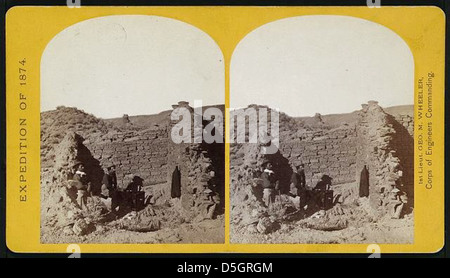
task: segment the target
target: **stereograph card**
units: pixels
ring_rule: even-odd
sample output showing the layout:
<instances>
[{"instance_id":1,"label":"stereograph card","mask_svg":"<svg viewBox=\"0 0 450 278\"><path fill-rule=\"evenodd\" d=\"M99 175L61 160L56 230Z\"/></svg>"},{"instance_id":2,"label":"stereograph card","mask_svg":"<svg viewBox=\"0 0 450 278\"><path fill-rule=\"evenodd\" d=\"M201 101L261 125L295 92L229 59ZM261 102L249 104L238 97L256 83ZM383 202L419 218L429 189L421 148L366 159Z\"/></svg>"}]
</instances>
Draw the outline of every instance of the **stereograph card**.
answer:
<instances>
[{"instance_id":1,"label":"stereograph card","mask_svg":"<svg viewBox=\"0 0 450 278\"><path fill-rule=\"evenodd\" d=\"M375 251L385 253L437 253L444 245L444 65L445 15L438 7L206 7L73 7L15 6L6 13L7 221L6 226L7 246L13 252L64 253L76 248L83 253L363 253Z\"/></svg>"}]
</instances>

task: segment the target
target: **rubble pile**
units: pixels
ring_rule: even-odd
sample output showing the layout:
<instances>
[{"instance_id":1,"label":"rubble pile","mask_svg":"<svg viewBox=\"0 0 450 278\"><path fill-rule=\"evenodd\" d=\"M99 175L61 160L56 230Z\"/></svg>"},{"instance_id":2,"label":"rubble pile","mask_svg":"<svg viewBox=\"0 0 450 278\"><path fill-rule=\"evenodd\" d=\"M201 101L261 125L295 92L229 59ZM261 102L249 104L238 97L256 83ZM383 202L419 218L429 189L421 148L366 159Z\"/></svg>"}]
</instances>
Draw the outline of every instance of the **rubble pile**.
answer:
<instances>
[{"instance_id":1,"label":"rubble pile","mask_svg":"<svg viewBox=\"0 0 450 278\"><path fill-rule=\"evenodd\" d=\"M69 181L70 175L69 169L78 161L86 161L87 165L92 166L89 158L85 152L86 148L83 144L83 138L75 132L68 132L61 142L55 148L56 155L54 159L55 167L42 169L41 178L41 235L47 235L51 229L53 233L59 231L66 235L85 235L95 231L95 222L99 222L102 218L102 214L108 211L106 207L99 197L95 196L88 198L87 206L87 210L82 210L78 205L76 201L77 192L76 188L72 187Z\"/></svg>"}]
</instances>

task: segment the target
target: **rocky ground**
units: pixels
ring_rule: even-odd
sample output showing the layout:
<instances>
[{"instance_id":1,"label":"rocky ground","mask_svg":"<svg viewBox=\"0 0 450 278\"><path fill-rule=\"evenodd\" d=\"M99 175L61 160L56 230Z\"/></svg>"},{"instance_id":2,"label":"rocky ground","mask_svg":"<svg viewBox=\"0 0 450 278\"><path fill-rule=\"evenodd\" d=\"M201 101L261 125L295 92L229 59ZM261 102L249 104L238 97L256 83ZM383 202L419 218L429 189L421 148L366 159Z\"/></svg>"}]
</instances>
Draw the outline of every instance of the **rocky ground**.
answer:
<instances>
[{"instance_id":1,"label":"rocky ground","mask_svg":"<svg viewBox=\"0 0 450 278\"><path fill-rule=\"evenodd\" d=\"M413 212L400 219L392 219L387 215L379 217L373 214L367 199L363 198L346 204L337 204L328 211L322 212L315 208L297 211L289 201L287 196L283 195L284 201L282 206L281 213L272 212L260 204L255 206L247 205L254 208L246 212L242 208L232 211L232 224L230 228L232 243L262 243L266 244L273 243L329 244L352 243L362 244L367 243L379 243L412 244L414 237L414 221ZM255 202L259 202L254 198L247 198ZM354 185L344 185L348 188Z\"/></svg>"},{"instance_id":2,"label":"rocky ground","mask_svg":"<svg viewBox=\"0 0 450 278\"><path fill-rule=\"evenodd\" d=\"M350 244L354 243L359 244L372 243L383 244L381 243L409 244L413 244L413 219L409 217L401 220L391 220L375 223L367 223L359 227L350 227L337 231L322 231L304 227L306 220L299 221L288 224L282 224L279 230L269 234L254 234L241 231L232 228L231 233L232 243L261 243L268 244L272 243L276 244L285 243L318 244L340 244L345 243Z\"/></svg>"},{"instance_id":3,"label":"rocky ground","mask_svg":"<svg viewBox=\"0 0 450 278\"><path fill-rule=\"evenodd\" d=\"M223 215L218 218L213 220L205 220L198 223L183 223L173 228L164 228L154 231L131 231L121 226L121 221L115 221L108 223L97 225L94 231L86 235L75 235L70 231L66 234L54 229L43 229L41 240L42 242L61 243L66 243L70 242L77 243L108 243L151 244L174 243L220 243L224 241L224 224Z\"/></svg>"}]
</instances>

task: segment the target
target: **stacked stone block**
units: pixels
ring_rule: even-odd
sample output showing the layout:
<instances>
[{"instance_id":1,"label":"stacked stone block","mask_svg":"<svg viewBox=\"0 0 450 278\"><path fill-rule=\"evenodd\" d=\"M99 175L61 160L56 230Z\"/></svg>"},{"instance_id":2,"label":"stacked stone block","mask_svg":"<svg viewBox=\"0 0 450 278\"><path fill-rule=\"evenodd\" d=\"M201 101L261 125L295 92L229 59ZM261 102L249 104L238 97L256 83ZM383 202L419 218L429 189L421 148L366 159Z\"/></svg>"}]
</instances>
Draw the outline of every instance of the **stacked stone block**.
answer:
<instances>
[{"instance_id":1,"label":"stacked stone block","mask_svg":"<svg viewBox=\"0 0 450 278\"><path fill-rule=\"evenodd\" d=\"M168 148L167 129L163 128L158 130L147 130L141 133L129 133L117 138L112 141L108 139L101 141L85 143L92 153L94 157L98 160L103 167L112 164L116 165L118 181L119 187L126 187L134 174L144 179L144 185L151 185L167 182L167 166Z\"/></svg>"},{"instance_id":2,"label":"stacked stone block","mask_svg":"<svg viewBox=\"0 0 450 278\"><path fill-rule=\"evenodd\" d=\"M289 161L291 165L297 165L301 163L305 164L305 173L308 185L313 186L317 183L322 174L326 174L333 178L333 183L339 184L353 182L355 179L354 175L356 163L356 155L357 151L355 146L356 141L354 128L327 131L319 137L314 137L308 140L294 140L286 141L282 140L280 143L280 151Z\"/></svg>"}]
</instances>

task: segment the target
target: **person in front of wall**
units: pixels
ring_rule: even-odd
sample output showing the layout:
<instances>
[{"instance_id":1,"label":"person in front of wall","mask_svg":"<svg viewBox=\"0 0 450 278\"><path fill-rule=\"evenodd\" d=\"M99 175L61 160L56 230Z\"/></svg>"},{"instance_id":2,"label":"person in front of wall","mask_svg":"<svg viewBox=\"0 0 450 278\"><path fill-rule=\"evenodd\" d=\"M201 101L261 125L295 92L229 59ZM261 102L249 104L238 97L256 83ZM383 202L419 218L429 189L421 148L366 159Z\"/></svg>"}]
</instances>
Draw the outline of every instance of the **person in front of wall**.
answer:
<instances>
[{"instance_id":1,"label":"person in front of wall","mask_svg":"<svg viewBox=\"0 0 450 278\"><path fill-rule=\"evenodd\" d=\"M273 166L271 162L266 162L266 166L261 176L262 181L263 185L263 199L266 206L267 207L274 202L275 196L274 190L278 190L279 188L279 183L277 179L273 170Z\"/></svg>"},{"instance_id":2,"label":"person in front of wall","mask_svg":"<svg viewBox=\"0 0 450 278\"><path fill-rule=\"evenodd\" d=\"M299 206L302 207L306 206L306 182L304 168L304 164L299 164L301 165L295 166L292 169L293 171L290 182L290 192L294 197L298 196L300 199Z\"/></svg>"},{"instance_id":3,"label":"person in front of wall","mask_svg":"<svg viewBox=\"0 0 450 278\"><path fill-rule=\"evenodd\" d=\"M85 171L85 167L83 163L79 162L77 162L74 167L76 171L73 177L73 180L76 181L77 195L77 202L80 208L83 210L87 209L87 198L89 193L90 195L91 191L91 184L87 175Z\"/></svg>"},{"instance_id":4,"label":"person in front of wall","mask_svg":"<svg viewBox=\"0 0 450 278\"><path fill-rule=\"evenodd\" d=\"M111 199L111 211L115 212L115 209L119 206L118 201L118 195L117 178L116 174L115 167L114 165L111 165L106 168L106 170L102 180L102 194L104 198L106 198L110 197Z\"/></svg>"}]
</instances>

